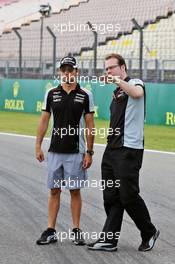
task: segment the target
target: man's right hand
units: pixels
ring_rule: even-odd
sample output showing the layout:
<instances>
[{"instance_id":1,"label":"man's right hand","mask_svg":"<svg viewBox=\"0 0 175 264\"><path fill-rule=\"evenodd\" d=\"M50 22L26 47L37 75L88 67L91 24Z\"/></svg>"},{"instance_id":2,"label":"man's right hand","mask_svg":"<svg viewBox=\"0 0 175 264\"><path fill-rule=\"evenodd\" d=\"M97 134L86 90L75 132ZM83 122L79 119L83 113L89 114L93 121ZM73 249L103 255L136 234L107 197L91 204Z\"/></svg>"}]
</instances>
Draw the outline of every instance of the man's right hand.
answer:
<instances>
[{"instance_id":1,"label":"man's right hand","mask_svg":"<svg viewBox=\"0 0 175 264\"><path fill-rule=\"evenodd\" d=\"M44 161L45 157L44 159L44 154L41 148L36 148L36 159L40 162Z\"/></svg>"},{"instance_id":2,"label":"man's right hand","mask_svg":"<svg viewBox=\"0 0 175 264\"><path fill-rule=\"evenodd\" d=\"M105 75L101 76L100 77L100 82L103 82L107 84L115 84L113 83L118 84L120 83L120 79L119 76Z\"/></svg>"}]
</instances>

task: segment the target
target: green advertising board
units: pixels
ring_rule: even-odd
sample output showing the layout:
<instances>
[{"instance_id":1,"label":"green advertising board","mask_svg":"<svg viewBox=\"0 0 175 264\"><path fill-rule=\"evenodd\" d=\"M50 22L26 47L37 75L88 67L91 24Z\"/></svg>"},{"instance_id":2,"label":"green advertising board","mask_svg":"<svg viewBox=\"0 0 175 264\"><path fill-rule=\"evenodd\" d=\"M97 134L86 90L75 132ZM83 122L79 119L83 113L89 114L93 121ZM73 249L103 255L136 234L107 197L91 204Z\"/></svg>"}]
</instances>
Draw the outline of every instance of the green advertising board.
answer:
<instances>
[{"instance_id":1,"label":"green advertising board","mask_svg":"<svg viewBox=\"0 0 175 264\"><path fill-rule=\"evenodd\" d=\"M0 111L14 111L30 113L40 113L41 111L45 93L49 89L58 84L52 80L27 80L5 79L0 81ZM175 84L146 83L146 113L147 111L146 120L146 124L159 124L171 126L175 126ZM89 90L93 93L95 105L95 117L106 120L109 119L109 108L112 97L113 91L116 87L113 85L103 85L100 83L94 83L81 83L81 86Z\"/></svg>"},{"instance_id":2,"label":"green advertising board","mask_svg":"<svg viewBox=\"0 0 175 264\"><path fill-rule=\"evenodd\" d=\"M6 79L8 80L3 80L1 81L0 90L0 110L7 111L15 111L31 113L36 113L41 112L42 105L45 92L52 87L53 87L53 81L43 80L18 80Z\"/></svg>"},{"instance_id":3,"label":"green advertising board","mask_svg":"<svg viewBox=\"0 0 175 264\"><path fill-rule=\"evenodd\" d=\"M147 108L147 112L146 123L151 124L162 124L171 126L175 126L175 84L170 84L158 83L160 84L154 83L147 83L146 86Z\"/></svg>"}]
</instances>

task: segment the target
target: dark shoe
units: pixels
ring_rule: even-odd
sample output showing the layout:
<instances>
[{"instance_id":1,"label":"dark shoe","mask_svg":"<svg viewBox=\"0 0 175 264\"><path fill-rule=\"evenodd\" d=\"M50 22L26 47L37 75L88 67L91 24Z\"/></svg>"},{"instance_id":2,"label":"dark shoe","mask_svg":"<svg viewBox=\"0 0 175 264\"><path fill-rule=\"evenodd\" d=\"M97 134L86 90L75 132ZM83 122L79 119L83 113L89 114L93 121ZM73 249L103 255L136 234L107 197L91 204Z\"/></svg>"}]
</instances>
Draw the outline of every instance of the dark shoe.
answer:
<instances>
[{"instance_id":1,"label":"dark shoe","mask_svg":"<svg viewBox=\"0 0 175 264\"><path fill-rule=\"evenodd\" d=\"M158 237L160 233L160 232L158 229L153 236L147 241L142 241L141 245L139 246L138 250L141 251L146 252L144 251L149 251L154 247L156 240Z\"/></svg>"},{"instance_id":2,"label":"dark shoe","mask_svg":"<svg viewBox=\"0 0 175 264\"><path fill-rule=\"evenodd\" d=\"M98 239L100 240L95 241L97 242L91 243L87 245L89 250L93 250L104 251L112 252L113 251L117 251L117 244L113 244L113 243L106 242L103 240L102 240Z\"/></svg>"},{"instance_id":3,"label":"dark shoe","mask_svg":"<svg viewBox=\"0 0 175 264\"><path fill-rule=\"evenodd\" d=\"M75 245L84 245L86 244L84 238L83 234L81 229L77 228L73 228L72 233L73 234L71 234L73 238L72 240Z\"/></svg>"},{"instance_id":4,"label":"dark shoe","mask_svg":"<svg viewBox=\"0 0 175 264\"><path fill-rule=\"evenodd\" d=\"M48 229L44 231L41 235L41 236L36 242L37 245L44 245L57 242L58 239L57 238L56 230L54 229L48 228Z\"/></svg>"}]
</instances>

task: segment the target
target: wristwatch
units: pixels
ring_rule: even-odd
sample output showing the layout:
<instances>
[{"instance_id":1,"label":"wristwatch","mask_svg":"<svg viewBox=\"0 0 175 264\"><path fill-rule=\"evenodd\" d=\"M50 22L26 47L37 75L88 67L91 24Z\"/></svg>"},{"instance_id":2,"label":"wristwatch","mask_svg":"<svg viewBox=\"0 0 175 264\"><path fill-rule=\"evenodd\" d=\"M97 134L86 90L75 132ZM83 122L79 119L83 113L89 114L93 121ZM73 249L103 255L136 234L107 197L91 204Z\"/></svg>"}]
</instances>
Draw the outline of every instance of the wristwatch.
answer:
<instances>
[{"instance_id":1,"label":"wristwatch","mask_svg":"<svg viewBox=\"0 0 175 264\"><path fill-rule=\"evenodd\" d=\"M91 156L95 155L94 154L94 151L92 150L87 150L86 153L87 153Z\"/></svg>"}]
</instances>

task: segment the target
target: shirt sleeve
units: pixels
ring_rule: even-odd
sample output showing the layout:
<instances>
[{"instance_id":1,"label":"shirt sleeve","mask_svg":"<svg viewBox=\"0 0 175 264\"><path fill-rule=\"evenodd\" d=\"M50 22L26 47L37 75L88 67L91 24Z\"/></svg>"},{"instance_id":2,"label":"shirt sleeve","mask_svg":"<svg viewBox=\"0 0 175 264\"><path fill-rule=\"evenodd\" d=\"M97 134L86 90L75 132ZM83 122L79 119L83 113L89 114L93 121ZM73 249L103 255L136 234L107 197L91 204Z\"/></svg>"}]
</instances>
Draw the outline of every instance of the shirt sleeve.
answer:
<instances>
[{"instance_id":1,"label":"shirt sleeve","mask_svg":"<svg viewBox=\"0 0 175 264\"><path fill-rule=\"evenodd\" d=\"M131 84L136 86L140 86L144 88L144 84L142 80L138 79L132 79L131 81L132 83Z\"/></svg>"},{"instance_id":2,"label":"shirt sleeve","mask_svg":"<svg viewBox=\"0 0 175 264\"><path fill-rule=\"evenodd\" d=\"M92 113L96 112L94 110L94 102L92 93L89 91L85 93L87 93L87 95L85 99L85 105L84 114Z\"/></svg>"},{"instance_id":3,"label":"shirt sleeve","mask_svg":"<svg viewBox=\"0 0 175 264\"><path fill-rule=\"evenodd\" d=\"M42 111L45 111L51 113L51 95L50 90L45 93L44 102L43 106Z\"/></svg>"}]
</instances>

